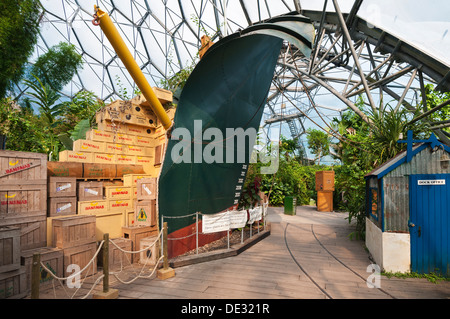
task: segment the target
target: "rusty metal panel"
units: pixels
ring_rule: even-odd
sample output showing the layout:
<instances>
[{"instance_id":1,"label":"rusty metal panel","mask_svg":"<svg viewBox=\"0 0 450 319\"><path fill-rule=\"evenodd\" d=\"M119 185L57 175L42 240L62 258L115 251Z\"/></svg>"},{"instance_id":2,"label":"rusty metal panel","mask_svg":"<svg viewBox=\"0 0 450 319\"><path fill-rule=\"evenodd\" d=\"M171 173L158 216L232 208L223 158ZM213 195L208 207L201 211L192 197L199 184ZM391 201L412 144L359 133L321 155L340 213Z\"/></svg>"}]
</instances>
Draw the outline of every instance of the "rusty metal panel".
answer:
<instances>
[{"instance_id":1,"label":"rusty metal panel","mask_svg":"<svg viewBox=\"0 0 450 319\"><path fill-rule=\"evenodd\" d=\"M428 147L413 157L413 159L409 163L405 163L401 165L392 171L387 174L386 177L398 176L402 176L416 174L446 174L450 173L450 166L446 169L442 169L440 160L444 150L440 149L434 152Z\"/></svg>"}]
</instances>

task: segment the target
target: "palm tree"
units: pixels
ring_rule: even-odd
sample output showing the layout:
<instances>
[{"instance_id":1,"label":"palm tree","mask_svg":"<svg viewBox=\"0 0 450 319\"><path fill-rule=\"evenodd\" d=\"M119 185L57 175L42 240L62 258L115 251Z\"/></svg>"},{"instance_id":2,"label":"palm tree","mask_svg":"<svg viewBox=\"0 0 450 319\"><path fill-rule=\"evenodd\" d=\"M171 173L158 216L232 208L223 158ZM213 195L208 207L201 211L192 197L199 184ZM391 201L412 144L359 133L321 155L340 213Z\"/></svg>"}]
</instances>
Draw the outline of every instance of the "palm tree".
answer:
<instances>
[{"instance_id":1,"label":"palm tree","mask_svg":"<svg viewBox=\"0 0 450 319\"><path fill-rule=\"evenodd\" d=\"M388 103L389 109L385 108L378 113L372 113L370 117L372 121L371 132L371 140L374 149L379 154L380 162L381 163L397 155L401 151L405 149L405 144L398 143L402 135L405 136L408 130L412 130L414 134L414 138L423 138L430 134L427 126L420 122L409 124L410 120L408 117L409 113L406 109L394 110Z\"/></svg>"},{"instance_id":2,"label":"palm tree","mask_svg":"<svg viewBox=\"0 0 450 319\"><path fill-rule=\"evenodd\" d=\"M47 84L44 84L37 76L33 75L37 82L35 82L28 80L24 80L24 83L32 90L25 93L30 97L29 102L34 105L38 106L41 118L42 118L45 125L43 128L43 139L45 144L49 143L48 152L49 150L49 160L56 159L59 148L59 142L55 133L55 128L61 124L61 120L57 118L62 114L62 103L57 103L61 96Z\"/></svg>"}]
</instances>

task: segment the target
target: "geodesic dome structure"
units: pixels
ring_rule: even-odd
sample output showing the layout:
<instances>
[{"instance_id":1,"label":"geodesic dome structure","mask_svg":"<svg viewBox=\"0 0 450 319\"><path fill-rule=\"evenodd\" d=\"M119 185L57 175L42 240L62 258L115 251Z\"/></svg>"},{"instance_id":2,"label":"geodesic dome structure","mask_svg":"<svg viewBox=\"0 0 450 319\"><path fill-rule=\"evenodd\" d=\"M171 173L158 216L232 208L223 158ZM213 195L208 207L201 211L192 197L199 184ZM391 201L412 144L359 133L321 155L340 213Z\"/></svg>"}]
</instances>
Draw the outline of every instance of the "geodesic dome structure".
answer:
<instances>
[{"instance_id":1,"label":"geodesic dome structure","mask_svg":"<svg viewBox=\"0 0 450 319\"><path fill-rule=\"evenodd\" d=\"M331 119L349 108L359 112L354 103L360 94L374 113L389 104L395 109L406 108L413 114L421 103L425 106L414 115L424 117L437 110L427 109L423 99L424 85L431 82L438 90L450 91L450 40L447 31L450 24L445 15L450 6L444 0L424 8L419 1L388 1L358 0L354 1L256 0L131 0L124 1L106 0L41 0L45 10L40 38L35 51L35 57L61 41L73 43L83 57L84 67L64 89L66 95L71 96L83 89L91 91L104 100L132 97L135 85L100 29L92 24L94 3L109 13L135 58L152 86L159 86L161 81L196 63L203 35L208 35L213 41L273 17L296 12L310 18L317 32L311 56L305 56L292 44L285 42L280 55L261 125L261 134L269 139L278 139L280 134L289 137L299 137L299 148L305 148L304 133L308 127L319 127L327 131ZM449 134L441 129L449 123L429 123L437 137L449 143Z\"/></svg>"}]
</instances>

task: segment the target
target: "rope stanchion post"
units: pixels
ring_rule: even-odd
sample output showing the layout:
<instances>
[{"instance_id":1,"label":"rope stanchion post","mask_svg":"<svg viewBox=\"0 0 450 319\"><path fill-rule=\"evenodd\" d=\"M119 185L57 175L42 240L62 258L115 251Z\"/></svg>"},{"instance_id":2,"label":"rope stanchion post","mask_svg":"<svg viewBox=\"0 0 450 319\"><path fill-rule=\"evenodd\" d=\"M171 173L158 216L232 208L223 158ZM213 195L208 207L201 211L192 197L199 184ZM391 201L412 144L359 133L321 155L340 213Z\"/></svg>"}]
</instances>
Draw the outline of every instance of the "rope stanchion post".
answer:
<instances>
[{"instance_id":1,"label":"rope stanchion post","mask_svg":"<svg viewBox=\"0 0 450 319\"><path fill-rule=\"evenodd\" d=\"M93 296L94 299L117 299L118 297L118 290L116 289L110 289L109 286L109 234L107 233L103 236L104 241L102 249L103 256L103 290L104 291L95 293Z\"/></svg>"},{"instance_id":2,"label":"rope stanchion post","mask_svg":"<svg viewBox=\"0 0 450 319\"><path fill-rule=\"evenodd\" d=\"M31 277L31 299L39 299L39 295L40 277L40 254L38 253L34 253L36 254L33 254L32 268Z\"/></svg>"},{"instance_id":3,"label":"rope stanchion post","mask_svg":"<svg viewBox=\"0 0 450 319\"><path fill-rule=\"evenodd\" d=\"M198 255L199 250L197 249L199 248L198 245L198 225L199 221L198 216L198 212L196 212L195 216L196 214L196 254Z\"/></svg>"},{"instance_id":4,"label":"rope stanchion post","mask_svg":"<svg viewBox=\"0 0 450 319\"><path fill-rule=\"evenodd\" d=\"M168 258L168 231L167 222L164 222L163 227L163 241L162 239L163 245L163 268L158 270L157 274L157 278L164 280L175 276L175 270L169 267Z\"/></svg>"}]
</instances>

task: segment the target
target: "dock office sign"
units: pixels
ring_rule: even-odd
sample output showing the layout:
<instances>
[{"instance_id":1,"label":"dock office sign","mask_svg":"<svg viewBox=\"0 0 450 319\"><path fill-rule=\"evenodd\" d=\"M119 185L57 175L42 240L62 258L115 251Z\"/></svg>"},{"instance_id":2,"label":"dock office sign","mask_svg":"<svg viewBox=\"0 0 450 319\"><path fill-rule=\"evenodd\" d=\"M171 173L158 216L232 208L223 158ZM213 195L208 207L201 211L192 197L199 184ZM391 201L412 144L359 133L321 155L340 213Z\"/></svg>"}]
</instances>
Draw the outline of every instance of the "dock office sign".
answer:
<instances>
[{"instance_id":1,"label":"dock office sign","mask_svg":"<svg viewBox=\"0 0 450 319\"><path fill-rule=\"evenodd\" d=\"M418 185L421 186L428 186L441 185L445 185L446 183L445 179L434 179L432 180L418 180Z\"/></svg>"}]
</instances>

